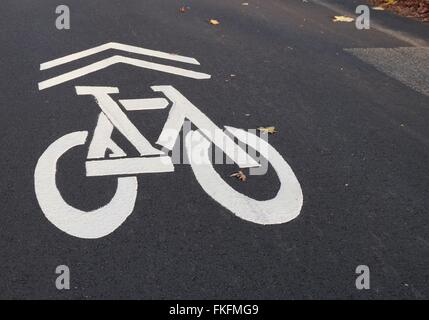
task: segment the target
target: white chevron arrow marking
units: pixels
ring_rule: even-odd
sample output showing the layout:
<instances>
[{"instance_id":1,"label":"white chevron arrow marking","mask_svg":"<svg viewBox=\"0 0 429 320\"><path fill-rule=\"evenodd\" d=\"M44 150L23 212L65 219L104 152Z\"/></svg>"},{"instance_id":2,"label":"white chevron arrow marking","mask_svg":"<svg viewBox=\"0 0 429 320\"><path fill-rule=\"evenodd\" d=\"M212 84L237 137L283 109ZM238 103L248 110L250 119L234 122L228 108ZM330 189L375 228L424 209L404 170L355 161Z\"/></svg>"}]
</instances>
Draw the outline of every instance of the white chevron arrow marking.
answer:
<instances>
[{"instance_id":1,"label":"white chevron arrow marking","mask_svg":"<svg viewBox=\"0 0 429 320\"><path fill-rule=\"evenodd\" d=\"M200 64L196 59L192 58L159 51L142 48L140 47L113 42L111 42L98 46L72 54L56 59L40 64L40 70L45 70L57 66L70 62L111 49L119 50L128 52L150 56L175 61L198 65Z\"/></svg>"},{"instance_id":2,"label":"white chevron arrow marking","mask_svg":"<svg viewBox=\"0 0 429 320\"><path fill-rule=\"evenodd\" d=\"M195 79L210 79L211 75L204 73L197 72L181 68L160 64L137 59L116 55L111 57L110 57L91 64L43 81L38 83L39 90L41 90L52 87L57 85L80 77L97 71L118 63L123 63L139 67L163 72L182 76Z\"/></svg>"}]
</instances>

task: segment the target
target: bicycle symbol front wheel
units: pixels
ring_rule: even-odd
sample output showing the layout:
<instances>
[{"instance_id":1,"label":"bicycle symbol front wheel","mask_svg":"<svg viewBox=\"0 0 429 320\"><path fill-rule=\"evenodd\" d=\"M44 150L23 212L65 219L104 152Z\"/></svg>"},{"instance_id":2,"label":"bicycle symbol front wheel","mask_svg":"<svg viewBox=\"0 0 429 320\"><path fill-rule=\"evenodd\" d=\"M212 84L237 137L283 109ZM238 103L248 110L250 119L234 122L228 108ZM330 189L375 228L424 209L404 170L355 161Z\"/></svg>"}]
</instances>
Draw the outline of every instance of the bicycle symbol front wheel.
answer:
<instances>
[{"instance_id":1,"label":"bicycle symbol front wheel","mask_svg":"<svg viewBox=\"0 0 429 320\"><path fill-rule=\"evenodd\" d=\"M255 223L264 225L285 223L297 217L300 213L303 202L303 196L300 184L291 168L284 158L270 145L265 141L257 136L244 130L231 127L224 127L228 131L238 139L260 153L262 157L268 160L277 174L281 185L277 194L273 199L261 201L253 199L242 194L231 187L215 170L209 159L209 152L204 152L203 159L197 162L191 160L190 163L197 180L206 193L223 206L242 219ZM185 138L187 154L190 160L192 157L192 149L198 145L195 141L199 141L206 138L197 131L190 131Z\"/></svg>"}]
</instances>

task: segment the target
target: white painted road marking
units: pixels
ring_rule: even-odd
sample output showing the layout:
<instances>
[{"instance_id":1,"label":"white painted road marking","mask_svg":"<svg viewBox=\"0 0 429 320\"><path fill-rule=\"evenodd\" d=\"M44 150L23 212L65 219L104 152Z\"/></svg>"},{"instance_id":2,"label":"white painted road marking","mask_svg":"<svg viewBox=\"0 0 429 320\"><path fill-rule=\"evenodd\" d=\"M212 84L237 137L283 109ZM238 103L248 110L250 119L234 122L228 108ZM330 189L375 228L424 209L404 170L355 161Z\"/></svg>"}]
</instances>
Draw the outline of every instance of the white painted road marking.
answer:
<instances>
[{"instance_id":1,"label":"white painted road marking","mask_svg":"<svg viewBox=\"0 0 429 320\"><path fill-rule=\"evenodd\" d=\"M121 177L117 178L117 190L111 201L106 205L98 209L91 211L83 211L75 208L66 203L59 192L56 182L57 162L62 155L76 146L85 144L88 135L87 131L69 133L52 143L39 159L35 171L35 190L37 199L41 208L47 219L59 229L71 235L81 238L99 238L108 235L120 226L133 211L137 194L137 177Z\"/></svg>"},{"instance_id":2,"label":"white painted road marking","mask_svg":"<svg viewBox=\"0 0 429 320\"><path fill-rule=\"evenodd\" d=\"M174 167L170 157L166 156L159 157L143 157L129 158L94 160L86 161L86 170L87 176L98 176L121 175L133 175L138 174L151 173L174 172Z\"/></svg>"},{"instance_id":3,"label":"white painted road marking","mask_svg":"<svg viewBox=\"0 0 429 320\"><path fill-rule=\"evenodd\" d=\"M242 219L255 223L264 225L285 223L297 217L300 213L303 202L303 196L301 187L292 169L279 153L270 145L259 137L249 138L250 133L243 130L230 127L224 127L231 133L242 142L247 144L259 152L265 158L270 162L280 180L280 188L277 194L273 199L262 201L255 200L240 193L233 188L219 175L211 164L207 164L209 159L208 148L201 156L207 159L196 161L191 160L191 165L196 178L204 191L220 204ZM191 131L185 138L188 155L189 160L194 156L189 153L193 146L193 141L202 139L204 137L197 131ZM199 136L199 139L193 139L193 135Z\"/></svg>"},{"instance_id":4,"label":"white painted road marking","mask_svg":"<svg viewBox=\"0 0 429 320\"><path fill-rule=\"evenodd\" d=\"M165 109L168 105L169 104L167 100L163 98L147 98L145 99L127 99L119 100L120 103L124 106L126 110L131 111L148 110Z\"/></svg>"},{"instance_id":5,"label":"white painted road marking","mask_svg":"<svg viewBox=\"0 0 429 320\"><path fill-rule=\"evenodd\" d=\"M173 102L172 111L162 131L177 127L176 135L187 117L200 131L190 131L185 138L186 151L196 178L206 193L238 217L257 224L278 224L287 222L298 216L301 210L303 199L301 187L293 171L281 155L265 141L256 135L230 127L225 128L242 143L248 145L271 163L280 180L280 189L273 199L265 201L254 200L236 191L218 175L209 159L208 151L212 142L216 145L239 166L255 167L260 165L245 150L224 133L216 134L220 129L203 113L172 86L152 86L153 91L162 92ZM62 155L77 146L85 143L89 132L84 131L67 134L51 144L39 159L35 172L35 184L36 196L45 215L55 226L69 234L83 238L99 238L112 232L122 224L134 208L137 190L137 180L135 176L118 178L118 189L110 203L94 211L86 212L72 207L65 202L56 185L57 162ZM113 87L76 87L76 94L93 95L103 112L100 114L93 139L89 146L88 159L86 163L87 176L98 176L163 172L175 172L170 156L126 158L126 154L110 137L115 126L143 155L151 148L150 144L130 121L109 94L117 94L119 90ZM108 159L104 157L107 149L113 150L113 156L122 158ZM104 158L99 160L91 160L92 157Z\"/></svg>"},{"instance_id":6,"label":"white painted road marking","mask_svg":"<svg viewBox=\"0 0 429 320\"><path fill-rule=\"evenodd\" d=\"M40 70L44 70L77 60L83 58L105 51L111 49L119 50L143 55L149 56L181 62L192 64L199 65L199 63L196 59L179 55L153 50L143 48L135 46L129 45L114 42L110 42L105 44L88 49L56 59L40 64Z\"/></svg>"},{"instance_id":7,"label":"white painted road marking","mask_svg":"<svg viewBox=\"0 0 429 320\"><path fill-rule=\"evenodd\" d=\"M128 111L163 109L170 105L166 98L124 99L117 102L110 96L120 93L117 87L89 86L75 86L77 95L90 95L94 97L101 110L85 163L87 176L105 176L130 175L134 176L117 178L117 190L111 201L101 208L91 211L83 211L75 208L66 203L56 185L57 164L62 155L77 146L85 144L88 136L88 131L80 131L67 134L53 142L39 158L35 171L35 193L40 206L47 219L62 231L80 238L99 238L109 234L118 228L133 211L137 194L137 174L147 173L174 172L174 166L171 159L164 150L173 148L186 119L193 123L200 130L189 132L185 138L186 151L197 180L205 191L214 199L237 216L245 220L260 224L276 224L288 222L299 215L303 202L302 189L291 168L279 153L265 141L257 136L235 128L226 127L229 132L239 140L238 144L177 90L172 85L151 86L152 91L163 93L172 103L168 118L157 141L165 149L161 150L155 149L129 119L119 103ZM281 184L279 192L272 200L258 201L243 195L232 188L217 173L210 162L208 152L212 143L225 153L227 157L242 168L253 168L261 166L246 150L245 143L258 152L271 163L279 178ZM100 70L117 63L124 63L140 67L197 79L209 79L210 75L184 69L122 56L113 56L39 83L39 89L42 90ZM112 47L111 43L41 64L41 69L50 68L94 54ZM112 139L112 133L115 128L119 130L139 152L142 157L130 158ZM136 47L120 45L123 50L160 57L183 62L198 63L195 59L167 54ZM110 150L109 159L105 153Z\"/></svg>"},{"instance_id":8,"label":"white painted road marking","mask_svg":"<svg viewBox=\"0 0 429 320\"><path fill-rule=\"evenodd\" d=\"M172 86L151 86L152 90L163 93L173 104L166 122L156 144L162 145L165 148L172 150L176 140L171 138L168 132L174 132L179 133L183 125L185 118L191 121L197 127L208 137L214 139L211 141L241 168L260 167L259 163L240 147L228 136L208 117L177 90Z\"/></svg>"},{"instance_id":9,"label":"white painted road marking","mask_svg":"<svg viewBox=\"0 0 429 320\"><path fill-rule=\"evenodd\" d=\"M115 94L120 91L114 87L103 87L81 86L76 86L76 93L79 95L90 95L94 96L99 106L110 121L132 144L139 152L141 156L150 155L163 155L163 152L153 147L150 143L140 132L121 109L119 105L114 101L110 94Z\"/></svg>"},{"instance_id":10,"label":"white painted road marking","mask_svg":"<svg viewBox=\"0 0 429 320\"><path fill-rule=\"evenodd\" d=\"M144 68L163 72L182 76L195 79L210 79L211 77L209 74L198 72L176 67L145 61L143 60L116 55L91 64L43 81L38 84L39 90L43 90L57 85L92 73L103 69L118 63L122 63Z\"/></svg>"}]
</instances>

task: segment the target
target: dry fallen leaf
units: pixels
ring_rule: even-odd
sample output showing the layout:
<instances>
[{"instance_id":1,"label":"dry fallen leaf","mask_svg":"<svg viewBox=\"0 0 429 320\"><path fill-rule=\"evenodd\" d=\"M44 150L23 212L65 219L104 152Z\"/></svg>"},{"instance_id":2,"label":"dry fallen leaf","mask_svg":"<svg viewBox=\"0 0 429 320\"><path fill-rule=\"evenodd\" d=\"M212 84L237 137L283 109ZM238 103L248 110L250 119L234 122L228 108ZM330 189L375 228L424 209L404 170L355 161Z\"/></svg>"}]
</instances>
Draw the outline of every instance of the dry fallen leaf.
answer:
<instances>
[{"instance_id":1,"label":"dry fallen leaf","mask_svg":"<svg viewBox=\"0 0 429 320\"><path fill-rule=\"evenodd\" d=\"M182 13L185 13L187 11L187 7L183 6L178 10Z\"/></svg>"},{"instance_id":2,"label":"dry fallen leaf","mask_svg":"<svg viewBox=\"0 0 429 320\"><path fill-rule=\"evenodd\" d=\"M270 127L260 127L256 129L260 131L262 132L265 133L273 134L279 132L274 128L276 127L272 126Z\"/></svg>"},{"instance_id":3,"label":"dry fallen leaf","mask_svg":"<svg viewBox=\"0 0 429 320\"><path fill-rule=\"evenodd\" d=\"M333 16L335 17L331 20L334 22L353 22L354 20L354 18L346 16Z\"/></svg>"},{"instance_id":4,"label":"dry fallen leaf","mask_svg":"<svg viewBox=\"0 0 429 320\"><path fill-rule=\"evenodd\" d=\"M218 20L214 19L210 19L209 22L210 24L215 25L219 25L220 23Z\"/></svg>"},{"instance_id":5,"label":"dry fallen leaf","mask_svg":"<svg viewBox=\"0 0 429 320\"><path fill-rule=\"evenodd\" d=\"M396 4L397 0L385 0L384 5L391 5Z\"/></svg>"},{"instance_id":6,"label":"dry fallen leaf","mask_svg":"<svg viewBox=\"0 0 429 320\"><path fill-rule=\"evenodd\" d=\"M385 9L383 7L379 6L375 7L372 7L373 10L378 11L384 11Z\"/></svg>"},{"instance_id":7,"label":"dry fallen leaf","mask_svg":"<svg viewBox=\"0 0 429 320\"><path fill-rule=\"evenodd\" d=\"M247 176L240 170L240 171L234 173L229 176L231 177L235 177L241 181L245 182L247 180Z\"/></svg>"}]
</instances>

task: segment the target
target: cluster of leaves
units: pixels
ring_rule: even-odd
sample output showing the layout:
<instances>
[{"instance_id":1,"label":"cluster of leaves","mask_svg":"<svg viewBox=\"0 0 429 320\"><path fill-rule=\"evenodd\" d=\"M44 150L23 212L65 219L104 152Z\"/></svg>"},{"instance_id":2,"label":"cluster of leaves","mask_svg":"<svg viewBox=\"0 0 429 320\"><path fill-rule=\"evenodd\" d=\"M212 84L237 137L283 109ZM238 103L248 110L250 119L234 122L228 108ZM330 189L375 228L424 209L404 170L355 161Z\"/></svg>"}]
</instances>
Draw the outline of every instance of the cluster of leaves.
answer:
<instances>
[{"instance_id":1,"label":"cluster of leaves","mask_svg":"<svg viewBox=\"0 0 429 320\"><path fill-rule=\"evenodd\" d=\"M426 22L429 22L429 0L368 0L373 5L379 6L396 12L401 15L409 17L413 17Z\"/></svg>"}]
</instances>

